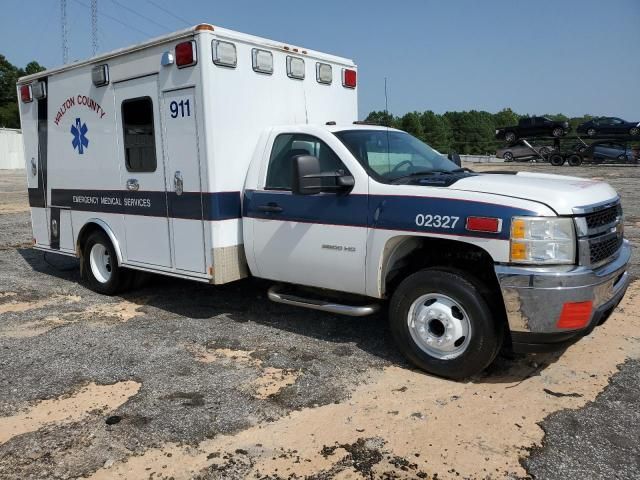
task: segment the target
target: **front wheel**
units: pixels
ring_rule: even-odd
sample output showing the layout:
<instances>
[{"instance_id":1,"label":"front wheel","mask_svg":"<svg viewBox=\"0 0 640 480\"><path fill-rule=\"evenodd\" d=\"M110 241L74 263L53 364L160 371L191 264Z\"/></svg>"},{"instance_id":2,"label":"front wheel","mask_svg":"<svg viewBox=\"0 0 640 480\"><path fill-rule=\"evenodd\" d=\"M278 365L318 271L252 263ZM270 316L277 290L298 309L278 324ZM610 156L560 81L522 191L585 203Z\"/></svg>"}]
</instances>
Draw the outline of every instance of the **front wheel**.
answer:
<instances>
[{"instance_id":1,"label":"front wheel","mask_svg":"<svg viewBox=\"0 0 640 480\"><path fill-rule=\"evenodd\" d=\"M463 379L480 372L493 361L502 343L501 323L492 313L475 280L463 273L432 268L420 271L408 277L398 286L391 299L389 313L391 330L398 347L411 363L431 374L453 379Z\"/></svg>"},{"instance_id":2,"label":"front wheel","mask_svg":"<svg viewBox=\"0 0 640 480\"><path fill-rule=\"evenodd\" d=\"M102 232L96 231L90 235L85 244L83 249L82 264L82 277L88 287L98 293L106 295L113 295L122 290L128 285L128 272L124 270L119 266L115 250L107 235Z\"/></svg>"},{"instance_id":3,"label":"front wheel","mask_svg":"<svg viewBox=\"0 0 640 480\"><path fill-rule=\"evenodd\" d=\"M514 157L512 152L508 151L503 153L503 158L505 162L509 162L513 161Z\"/></svg>"},{"instance_id":4,"label":"front wheel","mask_svg":"<svg viewBox=\"0 0 640 480\"><path fill-rule=\"evenodd\" d=\"M564 164L565 160L565 159L562 155L555 153L557 154L552 154L550 157L550 161L551 165L556 166L560 166Z\"/></svg>"},{"instance_id":5,"label":"front wheel","mask_svg":"<svg viewBox=\"0 0 640 480\"><path fill-rule=\"evenodd\" d=\"M640 135L640 128L638 127L634 127L630 129L629 134L632 136L636 136Z\"/></svg>"},{"instance_id":6,"label":"front wheel","mask_svg":"<svg viewBox=\"0 0 640 480\"><path fill-rule=\"evenodd\" d=\"M564 129L559 127L557 127L553 129L552 132L553 137L560 137L564 135Z\"/></svg>"},{"instance_id":7,"label":"front wheel","mask_svg":"<svg viewBox=\"0 0 640 480\"><path fill-rule=\"evenodd\" d=\"M510 143L515 141L517 139L517 135L513 132L506 132L505 134L505 138L506 142Z\"/></svg>"}]
</instances>

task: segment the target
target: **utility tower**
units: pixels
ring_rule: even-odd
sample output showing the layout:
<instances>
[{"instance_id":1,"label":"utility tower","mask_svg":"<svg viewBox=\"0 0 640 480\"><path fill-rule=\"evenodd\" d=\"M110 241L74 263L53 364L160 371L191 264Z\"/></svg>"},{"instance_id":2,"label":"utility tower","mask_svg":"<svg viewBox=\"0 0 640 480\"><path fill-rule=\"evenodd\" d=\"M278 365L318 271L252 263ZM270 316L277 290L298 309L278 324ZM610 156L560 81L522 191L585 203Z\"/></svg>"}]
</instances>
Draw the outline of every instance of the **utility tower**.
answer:
<instances>
[{"instance_id":1,"label":"utility tower","mask_svg":"<svg viewBox=\"0 0 640 480\"><path fill-rule=\"evenodd\" d=\"M63 64L68 64L68 45L67 14L67 4L66 0L60 0L60 10L61 32L61 36L62 58Z\"/></svg>"},{"instance_id":2,"label":"utility tower","mask_svg":"<svg viewBox=\"0 0 640 480\"><path fill-rule=\"evenodd\" d=\"M91 0L91 17L92 37L92 41L93 55L96 56L98 49L98 9L97 0Z\"/></svg>"}]
</instances>

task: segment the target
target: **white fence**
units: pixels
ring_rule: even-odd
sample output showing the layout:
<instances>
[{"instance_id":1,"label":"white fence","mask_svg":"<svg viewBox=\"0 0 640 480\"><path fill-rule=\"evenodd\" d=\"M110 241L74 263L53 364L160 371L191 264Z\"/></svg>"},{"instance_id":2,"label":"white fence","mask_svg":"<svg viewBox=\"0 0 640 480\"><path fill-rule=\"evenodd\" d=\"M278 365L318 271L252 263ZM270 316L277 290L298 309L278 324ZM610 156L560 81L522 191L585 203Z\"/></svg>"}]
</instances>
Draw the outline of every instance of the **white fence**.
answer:
<instances>
[{"instance_id":1,"label":"white fence","mask_svg":"<svg viewBox=\"0 0 640 480\"><path fill-rule=\"evenodd\" d=\"M21 169L25 168L22 136L21 130L0 128L0 169Z\"/></svg>"}]
</instances>

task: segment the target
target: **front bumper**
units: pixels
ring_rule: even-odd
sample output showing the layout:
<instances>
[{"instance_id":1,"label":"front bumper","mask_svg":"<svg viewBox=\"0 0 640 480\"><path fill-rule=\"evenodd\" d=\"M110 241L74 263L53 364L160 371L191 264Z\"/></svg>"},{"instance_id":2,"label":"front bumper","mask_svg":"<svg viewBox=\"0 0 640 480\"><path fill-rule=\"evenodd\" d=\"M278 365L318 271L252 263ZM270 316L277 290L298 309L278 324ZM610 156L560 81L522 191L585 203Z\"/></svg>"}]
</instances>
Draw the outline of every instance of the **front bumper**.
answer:
<instances>
[{"instance_id":1,"label":"front bumper","mask_svg":"<svg viewBox=\"0 0 640 480\"><path fill-rule=\"evenodd\" d=\"M631 254L631 247L625 239L622 246L612 261L596 269L583 266L553 267L521 267L496 265L495 270L502 292L514 350L524 352L545 351L565 346L589 333L598 325L604 322L623 298L630 281L627 269ZM587 326L578 330L559 329L556 325L565 303L593 301L593 313Z\"/></svg>"}]
</instances>

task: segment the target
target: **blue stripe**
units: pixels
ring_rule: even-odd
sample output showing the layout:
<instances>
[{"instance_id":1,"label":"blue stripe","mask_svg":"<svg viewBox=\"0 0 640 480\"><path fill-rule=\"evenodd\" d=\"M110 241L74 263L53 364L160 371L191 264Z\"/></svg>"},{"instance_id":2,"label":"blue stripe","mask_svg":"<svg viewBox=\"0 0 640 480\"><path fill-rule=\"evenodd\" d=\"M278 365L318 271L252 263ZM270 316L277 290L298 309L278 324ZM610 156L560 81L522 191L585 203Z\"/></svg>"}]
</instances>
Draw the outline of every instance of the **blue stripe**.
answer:
<instances>
[{"instance_id":1,"label":"blue stripe","mask_svg":"<svg viewBox=\"0 0 640 480\"><path fill-rule=\"evenodd\" d=\"M304 196L294 195L289 192L257 191L245 191L243 215L247 217L288 221L376 228L383 229L500 239L508 240L512 216L525 216L536 215L534 211L502 205L464 200L443 198L382 195L365 195L353 194L345 195L325 194ZM502 219L502 228L500 233L473 232L466 230L466 219L470 216L490 217ZM415 218L420 214L444 217L450 217L449 224L452 228L418 225ZM260 211L259 206L275 204L283 208L282 212L274 213ZM452 217L458 217L454 224Z\"/></svg>"}]
</instances>

